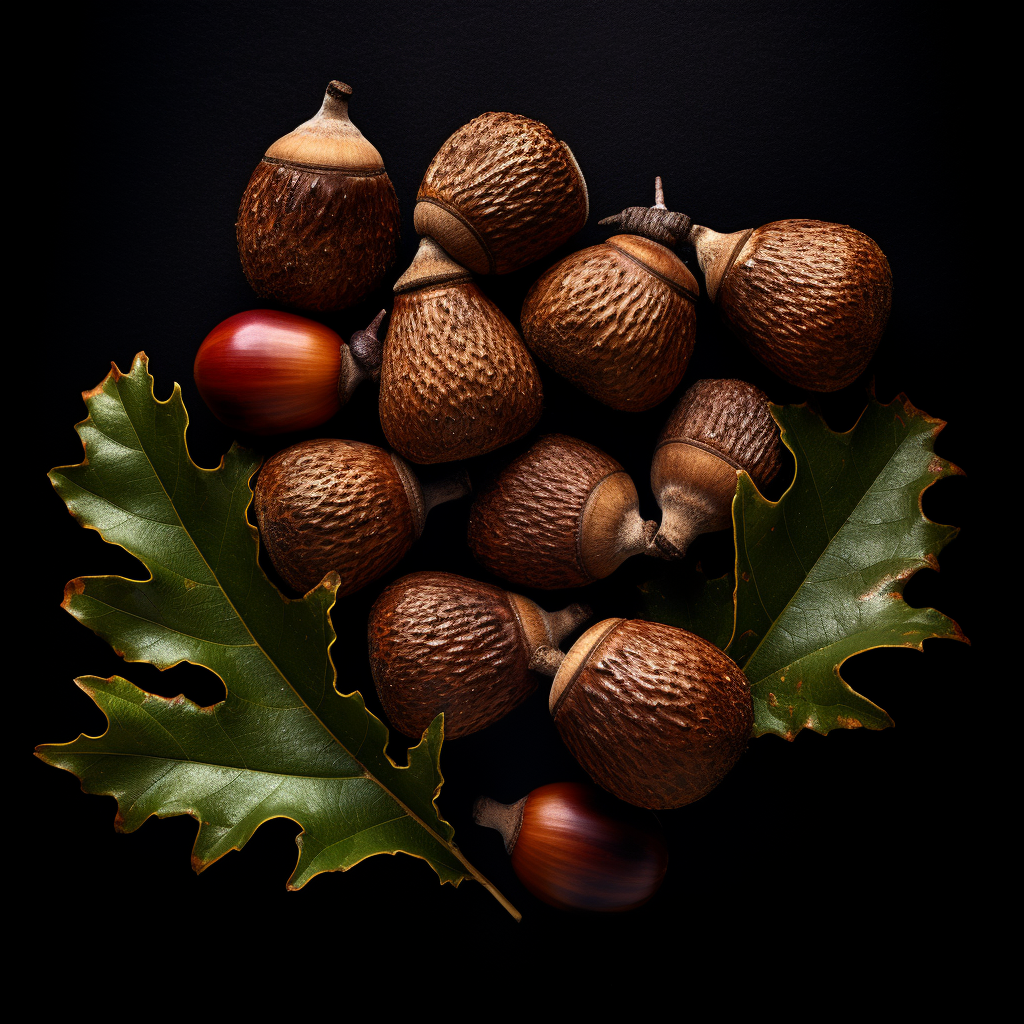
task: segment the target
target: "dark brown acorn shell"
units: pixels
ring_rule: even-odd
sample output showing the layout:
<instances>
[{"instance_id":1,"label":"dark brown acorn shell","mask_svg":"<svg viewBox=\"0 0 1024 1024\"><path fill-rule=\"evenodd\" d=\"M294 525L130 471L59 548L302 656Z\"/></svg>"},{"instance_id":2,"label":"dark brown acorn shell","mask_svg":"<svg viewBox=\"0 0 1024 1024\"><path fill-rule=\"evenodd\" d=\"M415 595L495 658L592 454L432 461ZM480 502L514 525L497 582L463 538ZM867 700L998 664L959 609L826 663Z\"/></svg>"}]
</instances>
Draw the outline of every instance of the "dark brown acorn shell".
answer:
<instances>
[{"instance_id":1,"label":"dark brown acorn shell","mask_svg":"<svg viewBox=\"0 0 1024 1024\"><path fill-rule=\"evenodd\" d=\"M758 359L789 383L822 393L837 390L853 382L865 370L881 339L889 315L892 293L892 278L889 264L879 246L868 236L848 226L818 220L780 220L755 229L736 255L719 286L716 301L726 322Z\"/></svg>"},{"instance_id":2,"label":"dark brown acorn shell","mask_svg":"<svg viewBox=\"0 0 1024 1024\"><path fill-rule=\"evenodd\" d=\"M370 668L389 723L408 737L418 738L439 712L445 713L444 736L450 740L485 728L514 709L536 690L540 677L529 669L531 652L509 594L499 587L443 572L420 572L404 577L386 588L371 608L368 627Z\"/></svg>"},{"instance_id":3,"label":"dark brown acorn shell","mask_svg":"<svg viewBox=\"0 0 1024 1024\"><path fill-rule=\"evenodd\" d=\"M588 213L587 186L570 150L542 123L520 115L491 112L474 119L450 136L431 162L418 191L414 221L418 233L434 237L458 262L479 274L502 274L517 270L554 250L584 226Z\"/></svg>"},{"instance_id":4,"label":"dark brown acorn shell","mask_svg":"<svg viewBox=\"0 0 1024 1024\"><path fill-rule=\"evenodd\" d=\"M735 468L745 470L760 488L769 483L780 470L782 454L779 428L769 411L769 398L759 389L743 380L699 380L687 390L671 414L658 440L658 447L673 443L685 443L721 456Z\"/></svg>"},{"instance_id":5,"label":"dark brown acorn shell","mask_svg":"<svg viewBox=\"0 0 1024 1024\"><path fill-rule=\"evenodd\" d=\"M589 629L570 651L554 682L552 715L563 741L594 781L623 801L651 809L681 807L703 797L719 784L747 747L754 719L748 682L737 665L712 644L691 633L672 626L637 620L606 620ZM581 659L573 653L593 645Z\"/></svg>"},{"instance_id":6,"label":"dark brown acorn shell","mask_svg":"<svg viewBox=\"0 0 1024 1024\"><path fill-rule=\"evenodd\" d=\"M302 594L318 584L330 570L340 575L339 597L353 592L389 570L402 558L422 530L423 512L412 504L407 488L412 486L418 495L418 485L410 477L407 483L391 455L378 447L355 441L323 439L300 442L272 456L261 469L254 492L254 506L260 537L277 572L289 586Z\"/></svg>"},{"instance_id":7,"label":"dark brown acorn shell","mask_svg":"<svg viewBox=\"0 0 1024 1024\"><path fill-rule=\"evenodd\" d=\"M584 565L580 544L583 518L590 496L601 482L624 469L615 459L586 442L559 433L541 437L529 450L510 463L487 490L478 495L469 514L468 543L477 561L491 572L515 584L542 589L556 589L583 586L595 580Z\"/></svg>"},{"instance_id":8,"label":"dark brown acorn shell","mask_svg":"<svg viewBox=\"0 0 1024 1024\"><path fill-rule=\"evenodd\" d=\"M463 280L444 280L396 293L384 348L379 407L382 427L391 445L403 456L421 465L469 458L492 451L524 435L536 424L542 412L542 387L537 368L514 327L465 274Z\"/></svg>"},{"instance_id":9,"label":"dark brown acorn shell","mask_svg":"<svg viewBox=\"0 0 1024 1024\"><path fill-rule=\"evenodd\" d=\"M666 399L681 382L694 347L696 319L694 304L700 289L686 266L667 247L636 235L620 235L571 255L554 265L533 285L524 302L521 318L524 340L537 357L590 396L620 411L644 411Z\"/></svg>"}]
</instances>

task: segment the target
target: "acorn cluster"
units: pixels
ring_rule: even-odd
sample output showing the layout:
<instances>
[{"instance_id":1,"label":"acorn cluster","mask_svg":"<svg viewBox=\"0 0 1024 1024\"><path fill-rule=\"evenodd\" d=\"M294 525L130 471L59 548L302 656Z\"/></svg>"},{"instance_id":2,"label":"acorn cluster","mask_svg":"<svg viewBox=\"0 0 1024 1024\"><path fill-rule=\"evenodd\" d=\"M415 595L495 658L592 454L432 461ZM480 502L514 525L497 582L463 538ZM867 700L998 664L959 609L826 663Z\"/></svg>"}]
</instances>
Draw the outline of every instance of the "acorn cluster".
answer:
<instances>
[{"instance_id":1,"label":"acorn cluster","mask_svg":"<svg viewBox=\"0 0 1024 1024\"><path fill-rule=\"evenodd\" d=\"M528 290L517 329L479 288L475 275L510 273L549 254L583 228L590 213L587 185L571 150L542 123L513 113L485 113L453 133L430 163L418 191L413 223L421 240L413 262L397 280L385 338L379 335L385 312L346 343L330 328L297 313L263 309L241 312L216 326L199 347L194 374L201 395L221 421L243 435L278 435L319 426L337 414L362 380L379 381L379 421L392 451L358 441L324 438L292 444L267 459L255 484L254 509L262 544L282 581L301 594L336 572L343 597L395 568L420 534L432 506L472 493L465 468L422 486L412 466L468 461L526 436L542 417L542 385L534 357L596 400L623 412L648 410L669 399L681 384L694 347L700 286L673 248L693 246L709 295L730 328L766 366L788 382L821 392L842 388L865 370L886 325L892 278L879 246L851 227L810 220L778 221L753 230L719 234L666 207L659 178L653 208L633 207L606 221L621 232L557 261ZM749 685L740 667L709 641L674 626L617 616L596 622L564 652L560 646L593 616L579 603L551 613L520 593L446 572L418 572L391 582L374 603L368 621L368 660L385 714L396 730L415 740L440 712L450 740L484 729L529 698L546 677L554 728L597 787L565 782L541 787L512 805L478 800L475 820L500 831L518 877L539 897L559 907L623 911L650 899L665 873L668 851L652 811L682 807L708 794L734 766L748 744L753 718ZM632 555L680 560L696 536L728 528L739 473L763 488L781 467L781 440L765 394L742 380L699 380L678 399L651 454L650 484L661 511L660 523L642 519L636 484L615 459L581 438L543 433L476 495L468 514L467 544L480 568L516 588L551 590L583 587L612 575ZM317 115L269 147L242 197L236 232L243 271L259 297L308 314L351 308L382 282L397 254L399 204L380 155L348 118L349 86L332 81Z\"/></svg>"}]
</instances>

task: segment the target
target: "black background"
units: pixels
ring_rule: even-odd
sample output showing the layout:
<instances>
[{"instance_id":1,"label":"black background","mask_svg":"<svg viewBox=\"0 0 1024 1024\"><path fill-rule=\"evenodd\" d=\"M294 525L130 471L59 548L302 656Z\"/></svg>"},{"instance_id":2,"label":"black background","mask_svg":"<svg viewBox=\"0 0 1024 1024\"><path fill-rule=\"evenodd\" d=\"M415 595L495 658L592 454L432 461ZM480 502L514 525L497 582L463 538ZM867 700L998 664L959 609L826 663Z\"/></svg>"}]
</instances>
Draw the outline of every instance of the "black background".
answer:
<instances>
[{"instance_id":1,"label":"black background","mask_svg":"<svg viewBox=\"0 0 1024 1024\"><path fill-rule=\"evenodd\" d=\"M444 747L441 805L465 853L525 914L517 927L480 886L440 887L427 864L404 856L372 858L348 873L319 876L297 894L283 887L296 859L293 822L271 821L246 845L196 878L187 861L196 826L190 818L152 819L133 835L114 834L114 801L80 794L76 778L29 758L30 745L102 732L103 716L71 682L75 675L123 673L142 688L210 703L222 692L212 674L184 664L166 673L123 661L59 608L63 583L78 574L142 574L133 559L73 523L44 476L49 467L81 460L72 424L85 416L79 393L145 349L162 399L179 381L191 419L189 445L198 464L214 466L232 439L198 399L191 364L205 333L229 314L260 306L241 275L233 232L238 200L265 147L315 112L331 77L352 85L351 117L383 156L402 205L402 254L382 289L359 307L324 320L346 337L390 302L390 286L416 250L411 211L422 171L450 132L485 110L509 110L540 119L571 145L589 184L592 218L582 233L537 265L480 285L515 323L527 286L553 261L609 235L596 221L627 206L652 203L654 174L663 175L668 204L723 232L790 216L854 224L880 242L894 270L894 305L886 337L865 377L837 395L811 397L771 376L725 331L705 297L699 307L697 345L683 388L701 377L741 376L783 403L811 400L835 430L851 427L872 383L883 402L903 390L918 407L950 422L936 450L971 472L968 367L954 365L953 352L968 323L967 298L935 208L960 171L949 137L966 110L948 82L951 41L917 13L886 4L598 3L584 5L188 4L112 9L64 25L65 63L41 90L52 94L40 143L52 157L35 178L58 199L48 246L61 283L41 313L50 326L27 361L45 367L24 434L26 540L37 554L27 589L42 648L29 677L24 753L17 771L34 793L23 863L33 877L37 921L85 920L98 941L154 949L211 921L224 924L217 948L257 956L272 935L372 949L386 937L404 942L429 964L450 947L512 948L536 956L546 945L627 949L670 929L673 951L694 953L741 921L765 943L802 922L820 938L870 934L874 949L930 932L932 879L949 871L959 783L942 752L952 701L973 667L967 645L931 640L923 652L881 649L847 663L843 677L893 716L897 729L758 739L723 785L699 804L663 815L673 862L661 893L639 912L601 917L559 914L530 897L511 874L497 834L470 824L471 799L483 792L508 802L549 781L585 778L558 740L541 693L493 728ZM366 662L364 631L368 607L389 579L426 567L486 578L465 551L466 501L435 509L422 540L395 572L336 606L334 658L345 689L359 688L379 714ZM640 415L610 412L544 370L545 413L539 430L576 434L615 455L636 479L647 519L658 515L647 484L651 447L672 402ZM942 573L922 572L906 587L910 604L933 604L973 634L971 529L941 554ZM382 443L373 388L366 388L336 419L313 433ZM586 594L599 616L617 614L653 564L637 558ZM924 510L938 521L970 526L972 480L956 477L925 494ZM723 533L696 542L692 558L716 575L730 566L731 539ZM477 481L495 471L520 444L470 466ZM581 596L573 593L532 595L551 609ZM963 895L947 878L944 907Z\"/></svg>"}]
</instances>

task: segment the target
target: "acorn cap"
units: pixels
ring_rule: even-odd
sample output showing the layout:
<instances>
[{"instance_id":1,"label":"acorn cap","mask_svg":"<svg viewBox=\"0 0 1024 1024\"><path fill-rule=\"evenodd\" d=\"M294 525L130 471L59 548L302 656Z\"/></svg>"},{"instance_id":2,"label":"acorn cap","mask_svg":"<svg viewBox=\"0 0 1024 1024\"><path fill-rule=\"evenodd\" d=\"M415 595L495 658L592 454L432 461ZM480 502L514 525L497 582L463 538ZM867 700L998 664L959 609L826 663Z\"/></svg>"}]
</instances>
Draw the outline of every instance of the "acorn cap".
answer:
<instances>
[{"instance_id":1,"label":"acorn cap","mask_svg":"<svg viewBox=\"0 0 1024 1024\"><path fill-rule=\"evenodd\" d=\"M348 98L352 92L351 87L339 81L331 81L327 87L323 103L316 115L273 143L266 151L264 159L271 162L355 173L378 173L384 171L384 163L378 151L362 134L348 117Z\"/></svg>"},{"instance_id":2,"label":"acorn cap","mask_svg":"<svg viewBox=\"0 0 1024 1024\"><path fill-rule=\"evenodd\" d=\"M433 285L453 283L463 281L472 281L472 274L449 256L447 252L431 237L422 237L413 260L405 272L396 282L393 288L394 293L398 294L413 291Z\"/></svg>"},{"instance_id":3,"label":"acorn cap","mask_svg":"<svg viewBox=\"0 0 1024 1024\"><path fill-rule=\"evenodd\" d=\"M619 250L695 302L699 296L699 286L694 276L676 255L664 245L639 235L623 234L609 237L605 243Z\"/></svg>"}]
</instances>

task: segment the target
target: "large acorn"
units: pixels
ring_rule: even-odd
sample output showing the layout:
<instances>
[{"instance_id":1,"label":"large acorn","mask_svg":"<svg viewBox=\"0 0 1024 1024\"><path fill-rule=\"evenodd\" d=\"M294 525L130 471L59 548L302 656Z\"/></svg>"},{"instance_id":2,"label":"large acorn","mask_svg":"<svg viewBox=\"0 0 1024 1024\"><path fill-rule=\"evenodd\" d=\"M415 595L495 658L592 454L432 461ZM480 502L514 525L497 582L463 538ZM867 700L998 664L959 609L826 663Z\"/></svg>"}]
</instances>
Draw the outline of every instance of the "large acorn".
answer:
<instances>
[{"instance_id":1,"label":"large acorn","mask_svg":"<svg viewBox=\"0 0 1024 1024\"><path fill-rule=\"evenodd\" d=\"M509 806L483 796L474 804L474 822L500 832L517 878L538 898L560 909L612 912L630 910L648 901L659 888L667 869L668 853L662 831L655 817L615 801L594 786L573 782L543 785Z\"/></svg>"},{"instance_id":2,"label":"large acorn","mask_svg":"<svg viewBox=\"0 0 1024 1024\"><path fill-rule=\"evenodd\" d=\"M443 572L420 572L403 577L386 588L371 609L368 628L370 668L389 722L407 737L418 738L440 712L445 713L444 736L449 740L481 730L513 710L535 691L541 678L534 669L548 663L553 649L591 614L578 604L550 614L529 599L486 583Z\"/></svg>"},{"instance_id":3,"label":"large acorn","mask_svg":"<svg viewBox=\"0 0 1024 1024\"><path fill-rule=\"evenodd\" d=\"M394 286L396 295L385 342L381 373L380 410L381 425L391 445L410 461L426 464L458 460L480 455L503 446L527 433L539 419L542 408L542 387L537 368L513 325L481 292L466 269L451 259L432 239L424 238L410 267Z\"/></svg>"},{"instance_id":4,"label":"large acorn","mask_svg":"<svg viewBox=\"0 0 1024 1024\"><path fill-rule=\"evenodd\" d=\"M680 400L661 433L652 463L651 486L664 516L654 542L667 557L682 558L695 536L729 527L738 471L746 471L760 489L772 480L780 470L782 450L779 429L770 412L768 397L753 385L739 380L701 380L692 385Z\"/></svg>"},{"instance_id":5,"label":"large acorn","mask_svg":"<svg viewBox=\"0 0 1024 1024\"><path fill-rule=\"evenodd\" d=\"M523 305L521 319L524 340L537 357L590 396L620 411L644 411L663 401L681 382L694 347L696 322L695 303L700 292L696 280L679 258L663 245L636 234L621 234L571 255L554 265L532 286Z\"/></svg>"},{"instance_id":6,"label":"large acorn","mask_svg":"<svg viewBox=\"0 0 1024 1024\"><path fill-rule=\"evenodd\" d=\"M413 221L418 234L433 238L462 265L479 274L502 274L517 270L555 249L583 227L589 212L587 186L570 148L539 121L510 113L485 113L462 127L446 141L430 164L419 188Z\"/></svg>"},{"instance_id":7,"label":"large acorn","mask_svg":"<svg viewBox=\"0 0 1024 1024\"><path fill-rule=\"evenodd\" d=\"M471 509L467 542L478 562L493 573L518 585L543 589L580 587L610 575L621 563L634 554L650 551L657 525L640 518L638 493L631 478L615 459L590 444L562 434L545 435L501 472L492 485L477 498Z\"/></svg>"},{"instance_id":8,"label":"large acorn","mask_svg":"<svg viewBox=\"0 0 1024 1024\"><path fill-rule=\"evenodd\" d=\"M210 332L198 350L193 371L198 390L211 411L230 428L252 434L267 435L300 430L319 425L335 415L363 380L378 378L382 348L377 332L385 314L383 310L365 330L355 332L348 345L331 328L295 314L270 310L250 310L225 319Z\"/></svg>"},{"instance_id":9,"label":"large acorn","mask_svg":"<svg viewBox=\"0 0 1024 1024\"><path fill-rule=\"evenodd\" d=\"M788 382L818 392L835 391L851 383L864 371L879 343L889 315L892 293L891 267L878 245L867 235L846 225L806 219L779 220L760 227L723 234L693 223L688 216L666 209L662 203L650 208L632 207L599 223L638 233L669 246L684 243L694 246L709 296L716 304L726 322L759 360Z\"/></svg>"},{"instance_id":10,"label":"large acorn","mask_svg":"<svg viewBox=\"0 0 1024 1024\"><path fill-rule=\"evenodd\" d=\"M563 741L594 781L624 801L651 809L681 807L705 796L722 781L746 748L754 722L749 684L739 667L713 644L681 628L641 620L607 619L585 631L556 669L548 704Z\"/></svg>"},{"instance_id":11,"label":"large acorn","mask_svg":"<svg viewBox=\"0 0 1024 1024\"><path fill-rule=\"evenodd\" d=\"M249 283L260 297L310 311L337 311L353 306L379 285L396 256L399 233L399 214L396 194L379 153L348 118L348 98L353 90L341 81L331 81L317 115L274 143L256 168L243 195L237 220L237 239L242 268Z\"/></svg>"},{"instance_id":12,"label":"large acorn","mask_svg":"<svg viewBox=\"0 0 1024 1024\"><path fill-rule=\"evenodd\" d=\"M260 535L275 569L287 584L302 594L318 584L328 572L335 571L340 577L339 597L353 592L395 566L422 532L428 511L438 504L464 495L470 490L464 473L422 487L404 460L370 444L346 440L322 439L300 442L270 457L260 472L254 492L254 507Z\"/></svg>"}]
</instances>

